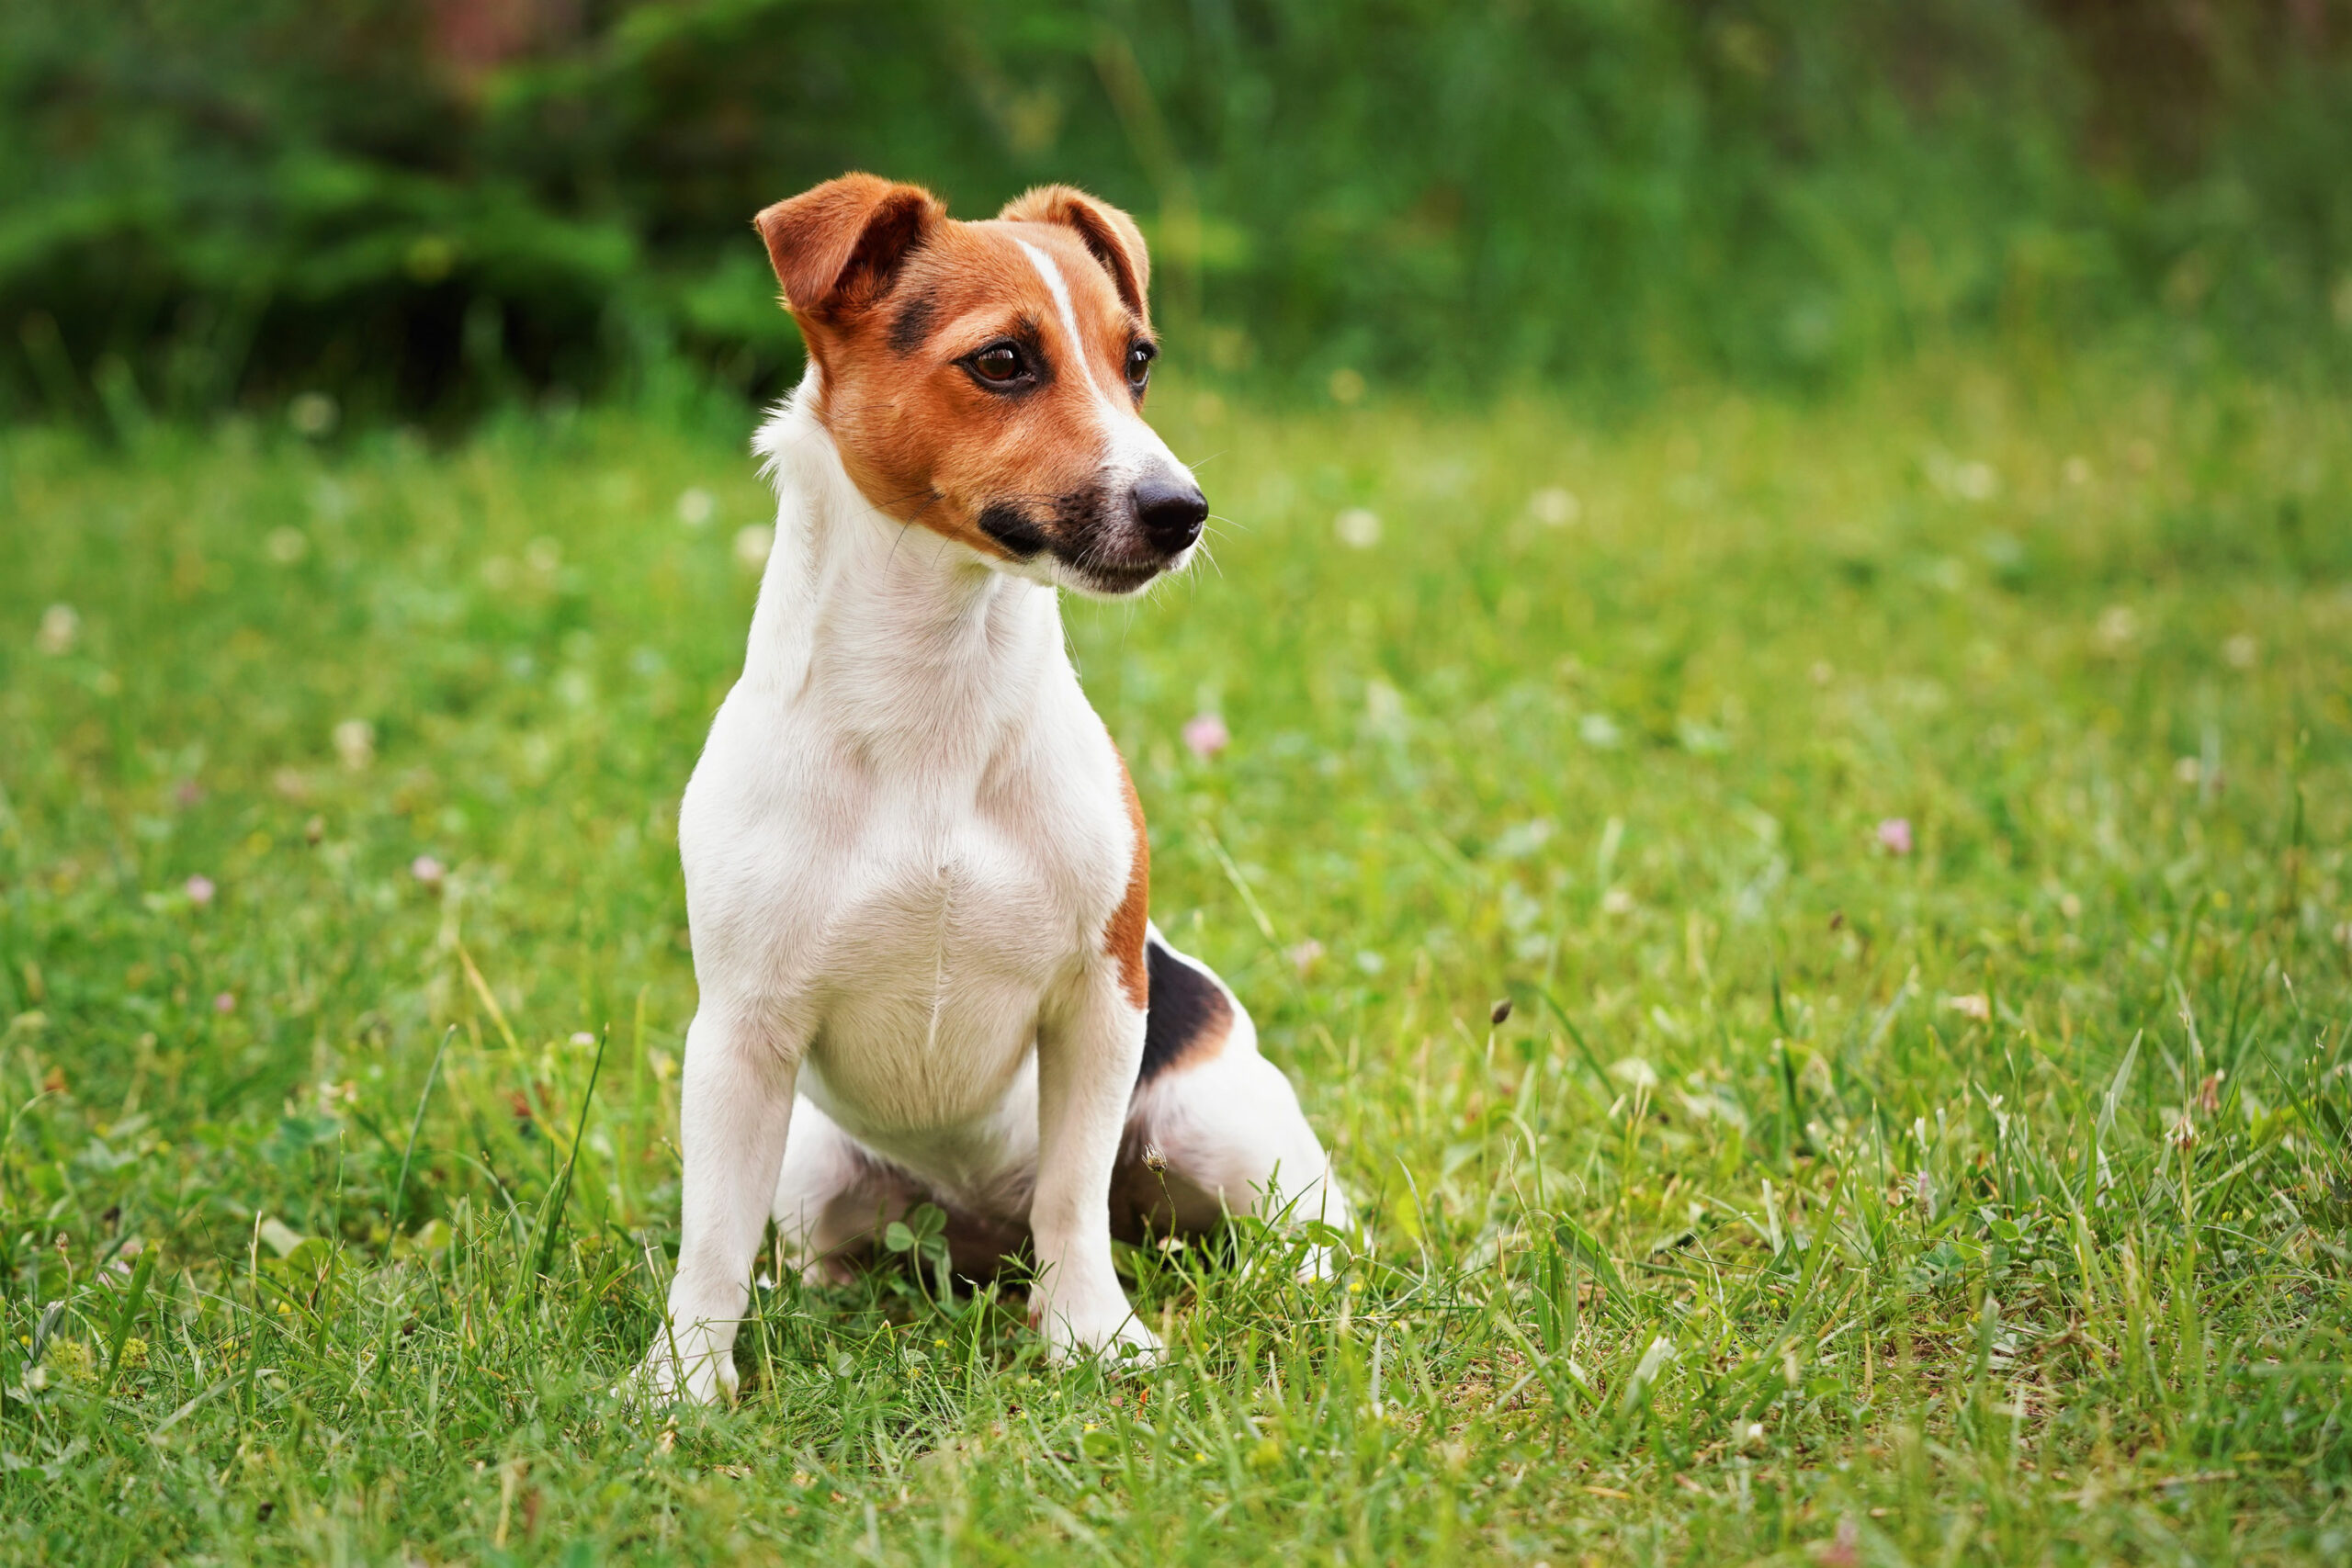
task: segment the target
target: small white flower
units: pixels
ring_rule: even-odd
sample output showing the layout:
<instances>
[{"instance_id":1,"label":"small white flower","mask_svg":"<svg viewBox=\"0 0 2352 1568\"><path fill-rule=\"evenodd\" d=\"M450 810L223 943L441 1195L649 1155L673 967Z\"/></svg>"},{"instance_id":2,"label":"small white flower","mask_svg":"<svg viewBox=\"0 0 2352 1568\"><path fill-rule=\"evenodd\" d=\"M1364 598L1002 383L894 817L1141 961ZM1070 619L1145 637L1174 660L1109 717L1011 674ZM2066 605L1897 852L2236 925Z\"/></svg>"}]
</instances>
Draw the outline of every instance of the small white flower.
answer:
<instances>
[{"instance_id":1,"label":"small white flower","mask_svg":"<svg viewBox=\"0 0 2352 1568\"><path fill-rule=\"evenodd\" d=\"M1577 523L1582 513L1582 504L1574 493L1565 488L1555 486L1538 490L1532 494L1528 502L1528 513L1537 521L1549 526L1563 527Z\"/></svg>"},{"instance_id":2,"label":"small white flower","mask_svg":"<svg viewBox=\"0 0 2352 1568\"><path fill-rule=\"evenodd\" d=\"M365 771L375 759L375 732L372 724L364 719L352 718L337 723L333 732L333 746L344 766L350 771Z\"/></svg>"},{"instance_id":3,"label":"small white flower","mask_svg":"<svg viewBox=\"0 0 2352 1568\"><path fill-rule=\"evenodd\" d=\"M681 524L690 528L700 528L707 525L715 515L716 501L711 491L699 486L694 486L682 492L676 502L676 514Z\"/></svg>"},{"instance_id":4,"label":"small white flower","mask_svg":"<svg viewBox=\"0 0 2352 1568\"><path fill-rule=\"evenodd\" d=\"M339 407L332 396L322 391L308 391L296 395L288 404L288 418L290 425L299 434L312 438L323 436L334 429L339 418Z\"/></svg>"},{"instance_id":5,"label":"small white flower","mask_svg":"<svg viewBox=\"0 0 2352 1568\"><path fill-rule=\"evenodd\" d=\"M1367 508L1352 507L1340 512L1334 520L1334 532L1340 542L1352 548L1368 549L1379 545L1382 536L1382 521L1376 513Z\"/></svg>"},{"instance_id":6,"label":"small white flower","mask_svg":"<svg viewBox=\"0 0 2352 1568\"><path fill-rule=\"evenodd\" d=\"M775 531L771 525L749 525L737 531L733 543L733 553L736 559L745 570L756 572L763 569L773 549Z\"/></svg>"},{"instance_id":7,"label":"small white flower","mask_svg":"<svg viewBox=\"0 0 2352 1568\"><path fill-rule=\"evenodd\" d=\"M1659 1076L1653 1065L1643 1058L1628 1056L1612 1063L1608 1069L1610 1075L1632 1089L1655 1089L1660 1081Z\"/></svg>"},{"instance_id":8,"label":"small white flower","mask_svg":"<svg viewBox=\"0 0 2352 1568\"><path fill-rule=\"evenodd\" d=\"M52 657L62 656L71 651L77 642L82 624L78 613L69 604L56 604L49 606L43 613L35 639L38 650Z\"/></svg>"}]
</instances>

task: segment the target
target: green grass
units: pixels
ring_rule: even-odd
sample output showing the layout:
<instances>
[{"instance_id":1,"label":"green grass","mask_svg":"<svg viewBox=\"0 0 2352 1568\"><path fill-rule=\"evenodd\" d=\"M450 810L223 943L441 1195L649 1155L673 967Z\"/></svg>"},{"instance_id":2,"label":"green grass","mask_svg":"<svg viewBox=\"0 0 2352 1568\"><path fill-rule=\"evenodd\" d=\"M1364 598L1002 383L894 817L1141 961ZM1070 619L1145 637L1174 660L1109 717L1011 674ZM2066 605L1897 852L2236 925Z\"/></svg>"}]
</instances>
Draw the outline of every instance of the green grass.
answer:
<instances>
[{"instance_id":1,"label":"green grass","mask_svg":"<svg viewBox=\"0 0 2352 1568\"><path fill-rule=\"evenodd\" d=\"M673 834L676 797L740 652L753 587L735 536L768 515L734 422L601 414L499 425L450 453L382 434L322 450L271 430L151 431L130 451L30 429L0 435L0 1559L37 1562L552 1561L1881 1562L2342 1561L2352 1549L2352 404L2328 392L1960 363L1806 408L1702 393L1614 423L1535 404L1470 419L1396 407L1281 415L1170 390L1160 417L1226 516L1212 567L1139 606L1073 610L1074 650L1151 815L1158 920L1236 984L1369 1210L1374 1244L1330 1290L1295 1285L1274 1236L1130 1259L1171 1364L1131 1382L1046 1370L1009 1297L933 1301L910 1275L758 1292L739 1407L644 1419L602 1394L644 1348L676 1235L676 1053L694 1001ZM1229 721L1232 747L1204 761L1178 735L1203 710ZM1371 548L1338 543L1334 517L1360 506L1381 519Z\"/></svg>"}]
</instances>

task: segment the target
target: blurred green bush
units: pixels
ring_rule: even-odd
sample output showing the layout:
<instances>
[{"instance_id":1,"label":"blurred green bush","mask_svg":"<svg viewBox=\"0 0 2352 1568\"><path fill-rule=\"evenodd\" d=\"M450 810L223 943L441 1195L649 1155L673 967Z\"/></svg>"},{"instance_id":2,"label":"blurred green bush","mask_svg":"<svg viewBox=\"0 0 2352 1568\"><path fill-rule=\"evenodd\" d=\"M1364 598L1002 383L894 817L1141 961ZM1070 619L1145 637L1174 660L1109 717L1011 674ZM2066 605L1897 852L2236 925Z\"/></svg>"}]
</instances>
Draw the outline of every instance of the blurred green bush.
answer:
<instances>
[{"instance_id":1,"label":"blurred green bush","mask_svg":"<svg viewBox=\"0 0 2352 1568\"><path fill-rule=\"evenodd\" d=\"M134 420L329 389L362 411L457 417L516 390L612 393L687 364L751 392L776 391L797 368L797 345L747 220L761 205L853 166L929 183L971 217L1038 180L1072 180L1135 210L1158 247L1160 310L1195 363L1294 389L1379 383L1474 393L1538 379L1623 386L1700 372L1804 384L1985 332L2042 344L2150 321L2194 350L2352 363L2352 6L2341 0L2137 6L2120 0L0 0L0 412Z\"/></svg>"}]
</instances>

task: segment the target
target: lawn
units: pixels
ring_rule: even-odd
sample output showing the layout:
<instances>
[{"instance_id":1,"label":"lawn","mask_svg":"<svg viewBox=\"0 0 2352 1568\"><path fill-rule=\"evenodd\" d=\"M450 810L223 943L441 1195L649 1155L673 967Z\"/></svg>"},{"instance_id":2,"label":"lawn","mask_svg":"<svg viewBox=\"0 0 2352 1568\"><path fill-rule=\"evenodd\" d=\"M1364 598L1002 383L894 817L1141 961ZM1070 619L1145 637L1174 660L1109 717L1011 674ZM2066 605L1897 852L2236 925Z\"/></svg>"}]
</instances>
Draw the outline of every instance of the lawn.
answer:
<instances>
[{"instance_id":1,"label":"lawn","mask_svg":"<svg viewBox=\"0 0 2352 1568\"><path fill-rule=\"evenodd\" d=\"M606 1397L651 1332L677 1232L677 1052L695 1000L673 838L677 796L741 649L767 508L736 407L510 416L451 448L390 431L304 437L279 423L0 437L0 1549L9 1562L2340 1562L2352 1552L2352 403L2328 390L2087 362L2059 370L1962 358L1804 403L1698 389L1623 411L1532 401L1453 413L1389 400L1281 412L1167 388L1157 415L1220 513L1212 563L1136 605L1071 607L1072 650L1151 817L1156 919L1234 982L1369 1212L1372 1244L1322 1288L1293 1282L1290 1242L1260 1233L1126 1259L1170 1364L1129 1381L1045 1368L1012 1290L943 1295L915 1270L758 1292L739 1406L645 1417ZM1231 742L1199 755L1184 726L1214 712Z\"/></svg>"}]
</instances>

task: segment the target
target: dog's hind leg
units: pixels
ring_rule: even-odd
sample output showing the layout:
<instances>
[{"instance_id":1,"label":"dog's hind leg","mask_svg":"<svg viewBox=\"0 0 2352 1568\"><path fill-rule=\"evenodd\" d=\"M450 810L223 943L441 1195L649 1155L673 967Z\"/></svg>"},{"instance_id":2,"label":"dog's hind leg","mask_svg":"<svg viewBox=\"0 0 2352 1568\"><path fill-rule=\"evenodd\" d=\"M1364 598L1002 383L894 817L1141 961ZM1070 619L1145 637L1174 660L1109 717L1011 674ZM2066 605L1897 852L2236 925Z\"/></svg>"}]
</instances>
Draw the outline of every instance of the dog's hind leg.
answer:
<instances>
[{"instance_id":1,"label":"dog's hind leg","mask_svg":"<svg viewBox=\"0 0 2352 1568\"><path fill-rule=\"evenodd\" d=\"M910 1179L874 1156L804 1096L795 1100L784 1163L779 1175L773 1209L782 1257L809 1284L847 1280L857 1256L890 1221L900 1217L920 1194Z\"/></svg>"},{"instance_id":2,"label":"dog's hind leg","mask_svg":"<svg viewBox=\"0 0 2352 1568\"><path fill-rule=\"evenodd\" d=\"M1132 1225L1163 1232L1205 1232L1229 1214L1256 1216L1288 1224L1315 1221L1346 1232L1353 1224L1350 1205L1286 1077L1259 1054L1253 1024L1237 998L1206 966L1170 947L1155 930L1148 935L1150 1004L1144 1066L1135 1093L1114 1200ZM1328 1271L1328 1250L1319 1245L1308 1252L1301 1274L1317 1278Z\"/></svg>"}]
</instances>

